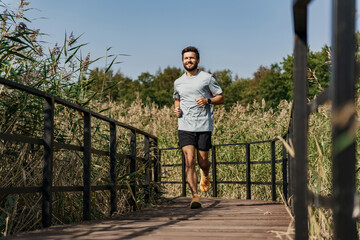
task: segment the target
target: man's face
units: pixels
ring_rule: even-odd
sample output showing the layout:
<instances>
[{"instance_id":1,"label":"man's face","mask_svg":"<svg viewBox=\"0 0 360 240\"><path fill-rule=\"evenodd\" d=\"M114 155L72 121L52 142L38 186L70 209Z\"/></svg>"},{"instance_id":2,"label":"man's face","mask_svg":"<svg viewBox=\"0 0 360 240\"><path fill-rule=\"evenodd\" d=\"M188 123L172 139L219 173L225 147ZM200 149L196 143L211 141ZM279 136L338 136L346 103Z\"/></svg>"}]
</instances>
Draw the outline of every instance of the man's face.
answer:
<instances>
[{"instance_id":1,"label":"man's face","mask_svg":"<svg viewBox=\"0 0 360 240\"><path fill-rule=\"evenodd\" d=\"M197 69L199 63L199 59L197 59L196 54L195 52L185 52L183 55L183 64L184 68L188 71L192 71L196 69Z\"/></svg>"}]
</instances>

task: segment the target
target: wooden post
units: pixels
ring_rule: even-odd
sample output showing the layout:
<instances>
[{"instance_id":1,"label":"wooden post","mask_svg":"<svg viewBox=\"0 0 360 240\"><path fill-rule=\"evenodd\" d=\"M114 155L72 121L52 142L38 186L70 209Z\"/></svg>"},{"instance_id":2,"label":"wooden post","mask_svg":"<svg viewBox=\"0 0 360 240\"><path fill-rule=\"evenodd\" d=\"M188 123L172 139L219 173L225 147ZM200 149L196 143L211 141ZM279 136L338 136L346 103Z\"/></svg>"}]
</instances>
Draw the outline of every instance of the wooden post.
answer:
<instances>
[{"instance_id":1,"label":"wooden post","mask_svg":"<svg viewBox=\"0 0 360 240\"><path fill-rule=\"evenodd\" d=\"M293 139L295 154L292 174L293 174L295 227L295 240L304 240L308 239L308 215L307 192L307 136L308 126L307 103L307 53L308 49L307 40L307 5L308 1L302 0L294 0L293 9L294 17L295 33L293 79L294 85L294 100L293 102L294 106Z\"/></svg>"},{"instance_id":2,"label":"wooden post","mask_svg":"<svg viewBox=\"0 0 360 240\"><path fill-rule=\"evenodd\" d=\"M288 176L287 171L287 161L288 161L286 149L283 144L282 147L282 168L283 186L283 192L284 198L287 204L288 198L288 185L287 180Z\"/></svg>"},{"instance_id":3,"label":"wooden post","mask_svg":"<svg viewBox=\"0 0 360 240\"><path fill-rule=\"evenodd\" d=\"M246 192L247 196L246 199L251 199L251 171L250 154L250 144L246 144L245 147L246 145L246 187L247 191Z\"/></svg>"},{"instance_id":4,"label":"wooden post","mask_svg":"<svg viewBox=\"0 0 360 240\"><path fill-rule=\"evenodd\" d=\"M136 134L135 130L131 130L130 149L131 147L130 158L130 174L134 174L136 171ZM130 183L131 185L131 189L132 193L131 202L132 210L136 211L136 182L133 175Z\"/></svg>"},{"instance_id":5,"label":"wooden post","mask_svg":"<svg viewBox=\"0 0 360 240\"><path fill-rule=\"evenodd\" d=\"M117 179L116 172L116 147L117 143L116 134L116 124L112 122L110 124L110 216L117 211L117 203L116 205L117 199L117 194L116 177Z\"/></svg>"},{"instance_id":6,"label":"wooden post","mask_svg":"<svg viewBox=\"0 0 360 240\"><path fill-rule=\"evenodd\" d=\"M83 219L84 221L92 219L91 218L90 213L91 209L90 204L90 182L91 176L90 178L91 171L90 173L91 157L91 117L89 112L83 112L84 128L83 145L84 143L83 150L83 183L84 187L83 192Z\"/></svg>"},{"instance_id":7,"label":"wooden post","mask_svg":"<svg viewBox=\"0 0 360 240\"><path fill-rule=\"evenodd\" d=\"M332 74L331 78L332 102L332 138L333 188L333 195L334 203L332 208L333 212L334 226L334 239L358 239L356 223L356 218L353 217L354 203L354 197L356 193L356 176L355 172L356 160L356 136L355 83L356 79L354 74L355 70L355 0L333 0L332 61Z\"/></svg>"},{"instance_id":8,"label":"wooden post","mask_svg":"<svg viewBox=\"0 0 360 240\"><path fill-rule=\"evenodd\" d=\"M272 201L276 201L276 176L275 159L276 159L275 154L275 141L271 141L271 177L272 195Z\"/></svg>"},{"instance_id":9,"label":"wooden post","mask_svg":"<svg viewBox=\"0 0 360 240\"><path fill-rule=\"evenodd\" d=\"M51 226L52 204L52 191L53 159L54 132L54 98L44 98L44 134L43 138L44 142L43 169L43 175L42 198L42 223L43 227L47 227Z\"/></svg>"},{"instance_id":10,"label":"wooden post","mask_svg":"<svg viewBox=\"0 0 360 240\"><path fill-rule=\"evenodd\" d=\"M149 138L148 136L144 136L144 150L145 168L145 190L144 188L145 194L145 202L148 203L150 199L150 190L151 174L149 158L150 147Z\"/></svg>"}]
</instances>

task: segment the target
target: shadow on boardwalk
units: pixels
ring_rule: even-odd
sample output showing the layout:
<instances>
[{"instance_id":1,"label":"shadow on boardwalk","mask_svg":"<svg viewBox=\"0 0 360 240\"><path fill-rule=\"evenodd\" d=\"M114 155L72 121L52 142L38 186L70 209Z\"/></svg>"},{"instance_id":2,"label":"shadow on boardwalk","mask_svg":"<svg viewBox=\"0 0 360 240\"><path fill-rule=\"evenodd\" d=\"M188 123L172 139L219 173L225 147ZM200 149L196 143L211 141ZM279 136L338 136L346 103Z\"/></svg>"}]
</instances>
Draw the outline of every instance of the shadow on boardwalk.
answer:
<instances>
[{"instance_id":1,"label":"shadow on boardwalk","mask_svg":"<svg viewBox=\"0 0 360 240\"><path fill-rule=\"evenodd\" d=\"M172 203L155 208L147 209L99 221L92 221L71 225L54 226L47 229L24 233L3 239L41 239L45 240L56 239L207 239L292 239L292 229L289 228L291 218L282 204L277 203L253 200L220 199L212 198L202 199L203 203L203 208L199 209L189 209L188 205L190 200L189 198L178 198Z\"/></svg>"}]
</instances>

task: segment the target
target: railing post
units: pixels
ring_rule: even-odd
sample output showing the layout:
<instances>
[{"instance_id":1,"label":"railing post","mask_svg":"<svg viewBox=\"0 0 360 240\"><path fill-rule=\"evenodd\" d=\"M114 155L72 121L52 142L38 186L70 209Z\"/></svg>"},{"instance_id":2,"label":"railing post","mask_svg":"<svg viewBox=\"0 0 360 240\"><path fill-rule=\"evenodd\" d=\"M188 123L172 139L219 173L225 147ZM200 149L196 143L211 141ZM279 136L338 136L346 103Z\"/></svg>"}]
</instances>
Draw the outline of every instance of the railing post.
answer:
<instances>
[{"instance_id":1,"label":"railing post","mask_svg":"<svg viewBox=\"0 0 360 240\"><path fill-rule=\"evenodd\" d=\"M156 183L155 187L155 191L156 195L160 192L159 187L161 186L159 186L161 182L160 173L161 173L160 164L161 154L161 150L158 149L158 145L157 140L154 140L154 158L155 156L154 163L154 182Z\"/></svg>"},{"instance_id":2,"label":"railing post","mask_svg":"<svg viewBox=\"0 0 360 240\"><path fill-rule=\"evenodd\" d=\"M247 194L246 199L251 199L251 171L250 154L250 144L247 144L245 145L246 149L246 190L247 188L246 193Z\"/></svg>"},{"instance_id":3,"label":"railing post","mask_svg":"<svg viewBox=\"0 0 360 240\"><path fill-rule=\"evenodd\" d=\"M308 126L307 103L308 94L307 93L307 53L308 49L307 40L307 1L294 1L293 9L294 15L295 33L293 79L294 77L294 98L293 102L294 106L293 138L295 154L293 168L294 202L295 226L295 240L304 240L308 239L308 215L307 192L307 136Z\"/></svg>"},{"instance_id":4,"label":"railing post","mask_svg":"<svg viewBox=\"0 0 360 240\"><path fill-rule=\"evenodd\" d=\"M283 192L284 198L287 204L288 198L288 193L287 172L287 154L286 149L284 145L282 145L282 168L283 186Z\"/></svg>"},{"instance_id":5,"label":"railing post","mask_svg":"<svg viewBox=\"0 0 360 240\"><path fill-rule=\"evenodd\" d=\"M356 218L353 217L354 203L354 197L356 189L356 176L355 172L356 158L356 130L355 87L355 23L355 0L342 1L338 0L333 0L332 53L332 74L331 78L332 104L332 149L333 195L334 203L332 208L333 212L334 226L334 239L358 239L356 224Z\"/></svg>"},{"instance_id":6,"label":"railing post","mask_svg":"<svg viewBox=\"0 0 360 240\"><path fill-rule=\"evenodd\" d=\"M216 154L216 147L214 146L212 146L212 167L213 183L213 197L217 197L217 171Z\"/></svg>"},{"instance_id":7,"label":"railing post","mask_svg":"<svg viewBox=\"0 0 360 240\"><path fill-rule=\"evenodd\" d=\"M136 134L135 130L131 130L130 147L131 148L130 153L130 174L132 175L132 179L130 183L131 187L132 194L131 203L132 210L136 211L136 183L134 174L136 171Z\"/></svg>"},{"instance_id":8,"label":"railing post","mask_svg":"<svg viewBox=\"0 0 360 240\"><path fill-rule=\"evenodd\" d=\"M151 172L149 158L150 145L148 136L144 136L144 151L145 169L145 202L148 203L150 199L150 188L151 176Z\"/></svg>"},{"instance_id":9,"label":"railing post","mask_svg":"<svg viewBox=\"0 0 360 240\"><path fill-rule=\"evenodd\" d=\"M276 176L275 159L276 159L275 152L275 141L271 141L271 176L272 194L272 201L276 201Z\"/></svg>"},{"instance_id":10,"label":"railing post","mask_svg":"<svg viewBox=\"0 0 360 240\"><path fill-rule=\"evenodd\" d=\"M83 192L83 219L84 221L89 220L91 219L90 212L90 177L91 171L90 173L91 155L91 117L89 112L83 112L84 128L83 145L84 143L83 150L83 183L84 187Z\"/></svg>"},{"instance_id":11,"label":"railing post","mask_svg":"<svg viewBox=\"0 0 360 240\"><path fill-rule=\"evenodd\" d=\"M182 196L184 196L185 198L186 194L186 167L185 156L182 150Z\"/></svg>"},{"instance_id":12,"label":"railing post","mask_svg":"<svg viewBox=\"0 0 360 240\"><path fill-rule=\"evenodd\" d=\"M110 216L117 211L117 203L116 205L117 199L117 194L116 177L117 179L116 172L116 147L117 143L116 136L116 125L113 121L110 124Z\"/></svg>"},{"instance_id":13,"label":"railing post","mask_svg":"<svg viewBox=\"0 0 360 240\"><path fill-rule=\"evenodd\" d=\"M42 226L47 227L51 226L52 204L52 180L53 156L54 134L54 98L44 98L44 134L43 138L44 142L43 167L43 175L42 198Z\"/></svg>"}]
</instances>

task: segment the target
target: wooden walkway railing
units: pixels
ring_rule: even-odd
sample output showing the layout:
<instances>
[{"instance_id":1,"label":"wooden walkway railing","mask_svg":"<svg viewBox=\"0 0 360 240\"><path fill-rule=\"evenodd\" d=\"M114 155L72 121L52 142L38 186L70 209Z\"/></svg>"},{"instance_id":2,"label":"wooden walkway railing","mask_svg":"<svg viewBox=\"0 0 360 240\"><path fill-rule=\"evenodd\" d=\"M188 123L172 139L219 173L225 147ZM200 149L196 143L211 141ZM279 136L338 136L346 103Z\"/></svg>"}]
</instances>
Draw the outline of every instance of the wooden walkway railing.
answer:
<instances>
[{"instance_id":1,"label":"wooden walkway railing","mask_svg":"<svg viewBox=\"0 0 360 240\"><path fill-rule=\"evenodd\" d=\"M276 186L281 186L283 195L286 202L288 198L288 154L284 146L282 145L282 159L276 159L275 148L276 142L280 142L278 138L271 140L243 143L221 144L213 145L211 151L212 177L212 181L213 197L218 197L218 184L237 184L246 185L246 199L252 199L251 194L251 185L266 185L271 186L271 196L272 201L277 201ZM245 165L246 176L244 181L226 181L217 178L217 169L218 165ZM242 162L240 156L237 156L238 161L227 161L219 160L217 156L217 149L222 148L231 147L229 146L245 147L245 155ZM271 168L268 177L269 181L265 182L251 180L251 166L255 164L270 164ZM167 181L161 180L160 182L164 184L182 184L182 196L186 196L186 189L185 164L185 158L182 152L182 160L181 164L164 164L162 160L161 168L165 168L182 167L182 181ZM251 146L260 145L265 145L270 144L269 153L269 159L263 159L255 161L251 159ZM282 164L282 171L281 182L276 182L276 170L275 168L276 164ZM163 148L159 150L159 157L161 160L163 151L171 151L178 150L181 148ZM287 134L282 137L286 138Z\"/></svg>"},{"instance_id":2,"label":"wooden walkway railing","mask_svg":"<svg viewBox=\"0 0 360 240\"><path fill-rule=\"evenodd\" d=\"M145 186L140 186L147 188L145 199L149 199L149 191L156 191L156 189L149 189L151 181L158 182L159 178L158 170L160 165L157 159L157 155L158 141L156 137L148 133L85 108L79 105L69 102L47 93L0 77L0 83L9 87L44 99L44 119L43 138L38 138L21 135L0 132L0 140L34 144L43 146L43 175L42 186L22 187L0 187L0 195L5 196L11 194L42 193L42 227L50 227L52 223L52 194L58 192L83 192L83 220L90 220L91 205L90 203L91 193L95 191L105 190L110 191L110 215L117 211L117 190L124 189L128 189L127 185L118 185L116 173L117 164L116 163L118 158L129 159L130 163L130 174L136 171L136 162L141 161L145 163L145 175L146 177ZM53 186L53 160L54 150L61 149L83 152L83 186ZM82 113L83 119L83 141L81 146L58 142L54 141L54 123L55 103ZM91 174L91 159L93 154L108 157L110 168L109 174L110 184L93 186L90 184ZM105 151L92 148L91 123L93 118L99 119L105 123L110 125L109 150ZM131 131L130 146L130 155L116 153L117 139L116 130L120 127ZM137 153L137 135L143 135L144 139L144 157L140 157ZM133 198L132 199L136 198L136 185L133 180L131 186ZM151 160L149 152L154 151L155 158ZM135 209L135 200L132 200L133 211Z\"/></svg>"}]
</instances>

